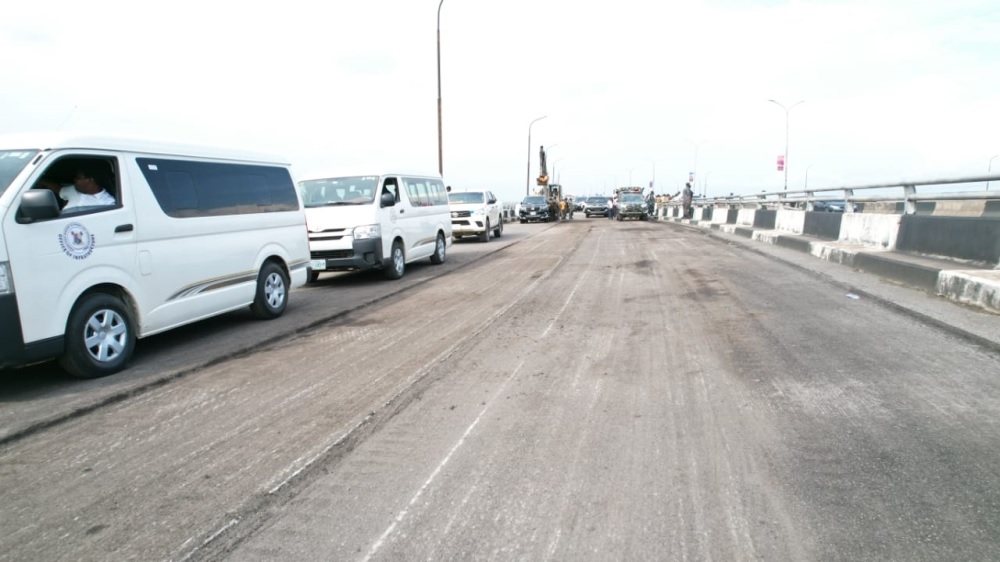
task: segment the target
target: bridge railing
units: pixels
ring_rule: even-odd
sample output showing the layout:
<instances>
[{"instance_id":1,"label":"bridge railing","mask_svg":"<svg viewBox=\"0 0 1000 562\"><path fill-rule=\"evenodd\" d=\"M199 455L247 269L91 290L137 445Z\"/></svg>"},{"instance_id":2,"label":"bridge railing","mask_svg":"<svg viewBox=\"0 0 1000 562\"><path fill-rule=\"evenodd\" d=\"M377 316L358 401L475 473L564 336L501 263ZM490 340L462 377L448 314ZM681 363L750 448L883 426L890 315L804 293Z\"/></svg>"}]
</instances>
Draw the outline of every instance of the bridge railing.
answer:
<instances>
[{"instance_id":1,"label":"bridge railing","mask_svg":"<svg viewBox=\"0 0 1000 562\"><path fill-rule=\"evenodd\" d=\"M816 202L845 202L845 212L853 212L855 203L902 203L902 214L916 214L917 203L923 201L975 201L1000 200L1000 191L989 191L990 182L1000 181L1000 175L974 176L926 180L907 180L891 183L865 184L853 186L828 187L786 191L762 192L758 194L739 195L708 198L696 198L693 202L694 206L723 205L762 208L798 208L812 211ZM987 185L985 189L947 191L939 189L934 191L918 193L918 188L947 186L963 184L983 184ZM661 206L673 207L682 205L681 198L677 197ZM879 189L882 193L872 193Z\"/></svg>"}]
</instances>

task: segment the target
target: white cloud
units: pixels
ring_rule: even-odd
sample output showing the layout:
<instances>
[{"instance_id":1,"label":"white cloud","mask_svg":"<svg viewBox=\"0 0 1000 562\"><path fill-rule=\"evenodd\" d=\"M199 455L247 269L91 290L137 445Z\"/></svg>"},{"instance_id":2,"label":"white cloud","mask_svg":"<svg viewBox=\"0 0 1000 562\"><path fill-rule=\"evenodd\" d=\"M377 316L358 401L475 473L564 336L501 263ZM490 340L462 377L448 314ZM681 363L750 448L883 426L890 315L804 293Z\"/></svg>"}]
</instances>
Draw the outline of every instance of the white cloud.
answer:
<instances>
[{"instance_id":1,"label":"white cloud","mask_svg":"<svg viewBox=\"0 0 1000 562\"><path fill-rule=\"evenodd\" d=\"M774 158L784 151L785 113L769 99L797 105L790 114L789 187L801 187L807 168L812 187L985 172L988 159L999 152L996 92L1000 84L1000 19L989 1L963 0L934 4L884 0L651 2L627 0L602 5L556 0L512 0L498 4L445 0L441 12L444 167L448 184L492 188L509 200L520 197L537 172L537 144L556 145L550 157L568 191L592 193L628 180L645 185L655 172L658 185L673 192L694 166L694 140L705 141L698 150L699 181L709 180L708 194L781 189L783 175L775 170ZM44 12L24 3L6 8L0 27L0 52L5 52L5 88L0 91L0 128L5 132L61 128L97 130L231 145L285 154L301 172L366 165L437 171L436 0L368 0L364 2L176 2L155 4L99 0L84 3L65 1L47 3ZM532 168L527 170L529 121L546 114L532 129Z\"/></svg>"}]
</instances>

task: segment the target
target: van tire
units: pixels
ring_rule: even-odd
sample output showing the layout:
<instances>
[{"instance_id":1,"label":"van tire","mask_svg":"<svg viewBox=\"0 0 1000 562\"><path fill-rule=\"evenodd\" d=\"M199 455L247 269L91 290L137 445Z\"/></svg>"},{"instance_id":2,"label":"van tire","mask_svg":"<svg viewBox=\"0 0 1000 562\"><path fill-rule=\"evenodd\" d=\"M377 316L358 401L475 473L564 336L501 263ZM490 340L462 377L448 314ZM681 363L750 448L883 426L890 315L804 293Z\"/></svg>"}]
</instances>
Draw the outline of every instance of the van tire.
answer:
<instances>
[{"instance_id":1,"label":"van tire","mask_svg":"<svg viewBox=\"0 0 1000 562\"><path fill-rule=\"evenodd\" d=\"M391 249L388 267L384 270L384 274L387 279L394 280L400 279L403 275L405 271L405 256L401 242L397 240L393 242Z\"/></svg>"},{"instance_id":2,"label":"van tire","mask_svg":"<svg viewBox=\"0 0 1000 562\"><path fill-rule=\"evenodd\" d=\"M439 233L436 240L435 250L430 259L431 263L437 265L444 263L446 256L446 247L444 235Z\"/></svg>"},{"instance_id":3,"label":"van tire","mask_svg":"<svg viewBox=\"0 0 1000 562\"><path fill-rule=\"evenodd\" d=\"M489 219L487 218L485 223L485 227L483 231L479 235L479 242L488 242L490 237L490 233L491 227Z\"/></svg>"},{"instance_id":4,"label":"van tire","mask_svg":"<svg viewBox=\"0 0 1000 562\"><path fill-rule=\"evenodd\" d=\"M499 222L499 223L496 227L493 232L495 238L498 238L502 236L503 229L503 225L504 221L503 222L502 216Z\"/></svg>"},{"instance_id":5,"label":"van tire","mask_svg":"<svg viewBox=\"0 0 1000 562\"><path fill-rule=\"evenodd\" d=\"M287 275L281 267L273 262L265 262L258 275L255 298L250 307L252 314L259 319L272 319L282 315L287 305L289 284Z\"/></svg>"},{"instance_id":6,"label":"van tire","mask_svg":"<svg viewBox=\"0 0 1000 562\"><path fill-rule=\"evenodd\" d=\"M73 309L67 322L65 337L65 352L58 360L62 367L73 376L81 378L95 378L110 375L122 370L131 358L135 347L136 333L131 311L120 298L107 293L100 292L87 295L80 300Z\"/></svg>"}]
</instances>

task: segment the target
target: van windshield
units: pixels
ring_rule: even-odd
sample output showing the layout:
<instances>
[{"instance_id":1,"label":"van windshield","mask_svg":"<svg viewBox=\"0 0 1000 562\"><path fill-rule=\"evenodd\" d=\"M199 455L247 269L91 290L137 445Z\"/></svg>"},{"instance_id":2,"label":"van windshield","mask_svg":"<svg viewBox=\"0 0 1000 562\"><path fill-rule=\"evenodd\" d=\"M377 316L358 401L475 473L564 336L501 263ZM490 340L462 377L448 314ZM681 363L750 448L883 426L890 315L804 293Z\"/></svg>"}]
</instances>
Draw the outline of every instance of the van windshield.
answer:
<instances>
[{"instance_id":1,"label":"van windshield","mask_svg":"<svg viewBox=\"0 0 1000 562\"><path fill-rule=\"evenodd\" d=\"M354 176L352 177L341 177L302 181L298 184L305 208L314 207L344 205L361 205L371 203L375 198L379 181L379 176Z\"/></svg>"},{"instance_id":2,"label":"van windshield","mask_svg":"<svg viewBox=\"0 0 1000 562\"><path fill-rule=\"evenodd\" d=\"M27 165L38 154L38 150L9 150L5 151L0 151L0 195L8 188L15 178Z\"/></svg>"}]
</instances>

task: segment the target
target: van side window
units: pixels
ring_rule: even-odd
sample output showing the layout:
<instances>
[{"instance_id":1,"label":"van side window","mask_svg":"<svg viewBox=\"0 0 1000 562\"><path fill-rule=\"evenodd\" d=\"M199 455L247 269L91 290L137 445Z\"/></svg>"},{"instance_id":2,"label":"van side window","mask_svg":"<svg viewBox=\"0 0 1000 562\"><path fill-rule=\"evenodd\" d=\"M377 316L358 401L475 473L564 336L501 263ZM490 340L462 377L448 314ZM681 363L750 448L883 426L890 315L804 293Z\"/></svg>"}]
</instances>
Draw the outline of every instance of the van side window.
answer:
<instances>
[{"instance_id":1,"label":"van side window","mask_svg":"<svg viewBox=\"0 0 1000 562\"><path fill-rule=\"evenodd\" d=\"M61 216L80 215L103 211L121 207L121 194L118 158L111 156L81 155L69 155L60 157L46 167L41 176L36 182L32 189L48 189L54 193L61 210Z\"/></svg>"},{"instance_id":2,"label":"van side window","mask_svg":"<svg viewBox=\"0 0 1000 562\"><path fill-rule=\"evenodd\" d=\"M184 218L291 211L298 210L299 205L295 186L287 169L274 166L243 164L233 164L152 158L137 158L136 162L164 213L171 217Z\"/></svg>"},{"instance_id":3,"label":"van side window","mask_svg":"<svg viewBox=\"0 0 1000 562\"><path fill-rule=\"evenodd\" d=\"M432 205L449 205L448 193L442 181L437 180L429 182L429 187L431 192Z\"/></svg>"},{"instance_id":4,"label":"van side window","mask_svg":"<svg viewBox=\"0 0 1000 562\"><path fill-rule=\"evenodd\" d=\"M392 194L396 202L400 202L399 188L398 187L397 179L393 177L384 179L382 188L383 192L388 192Z\"/></svg>"},{"instance_id":5,"label":"van side window","mask_svg":"<svg viewBox=\"0 0 1000 562\"><path fill-rule=\"evenodd\" d=\"M429 179L415 178L404 178L408 196L410 197L412 203L417 206L426 206L449 205L448 193L442 181Z\"/></svg>"},{"instance_id":6,"label":"van side window","mask_svg":"<svg viewBox=\"0 0 1000 562\"><path fill-rule=\"evenodd\" d=\"M426 204L426 201L422 198L419 180L412 178L404 178L405 189L410 202L414 206L422 206Z\"/></svg>"}]
</instances>

